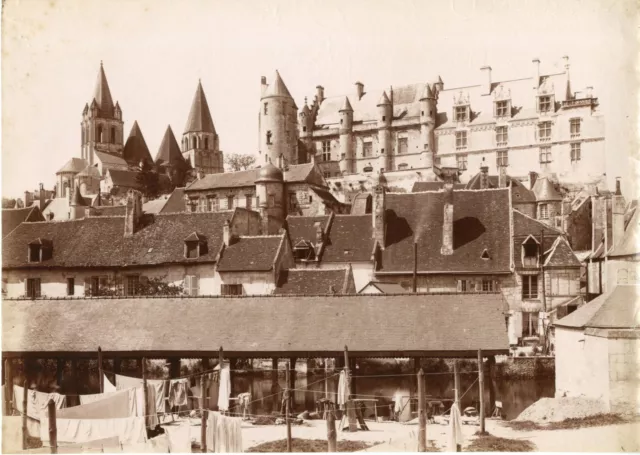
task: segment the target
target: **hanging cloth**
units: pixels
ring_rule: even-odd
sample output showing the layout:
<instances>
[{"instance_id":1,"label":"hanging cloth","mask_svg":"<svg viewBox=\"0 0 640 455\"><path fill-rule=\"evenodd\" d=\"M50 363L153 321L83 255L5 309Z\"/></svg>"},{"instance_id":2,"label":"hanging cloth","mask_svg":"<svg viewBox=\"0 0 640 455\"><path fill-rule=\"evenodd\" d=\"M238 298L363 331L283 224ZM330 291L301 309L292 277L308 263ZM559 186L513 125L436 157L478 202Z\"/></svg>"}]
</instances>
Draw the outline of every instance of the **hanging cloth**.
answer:
<instances>
[{"instance_id":1,"label":"hanging cloth","mask_svg":"<svg viewBox=\"0 0 640 455\"><path fill-rule=\"evenodd\" d=\"M155 387L155 404L156 412L161 414L165 413L165 380L151 380L147 379L147 387ZM143 388L143 379L131 377L116 374L116 386L117 390L122 390L130 388ZM106 390L106 382L107 380L105 376L105 392Z\"/></svg>"},{"instance_id":2,"label":"hanging cloth","mask_svg":"<svg viewBox=\"0 0 640 455\"><path fill-rule=\"evenodd\" d=\"M147 441L144 419L140 417L128 417L130 418L112 419L60 419L56 418L57 436L58 442L80 443L116 437L118 437L121 443L141 443ZM41 432L40 437L45 447L49 442L49 433L48 418L43 415L41 421Z\"/></svg>"},{"instance_id":3,"label":"hanging cloth","mask_svg":"<svg viewBox=\"0 0 640 455\"><path fill-rule=\"evenodd\" d=\"M170 381L169 390L169 405L171 408L175 407L184 406L188 404L187 396L187 392L189 384L188 379L184 378L182 379L176 379Z\"/></svg>"},{"instance_id":4,"label":"hanging cloth","mask_svg":"<svg viewBox=\"0 0 640 455\"><path fill-rule=\"evenodd\" d=\"M23 448L22 447L23 434L22 427L22 416L2 416L2 453L17 453L22 452Z\"/></svg>"},{"instance_id":5,"label":"hanging cloth","mask_svg":"<svg viewBox=\"0 0 640 455\"><path fill-rule=\"evenodd\" d=\"M448 451L452 452L456 452L456 445L462 445L464 441L462 431L462 427L460 411L457 402L454 402L451 408L450 413L449 429L448 446Z\"/></svg>"},{"instance_id":6,"label":"hanging cloth","mask_svg":"<svg viewBox=\"0 0 640 455\"><path fill-rule=\"evenodd\" d=\"M211 412L208 417L207 424L207 433L206 438L208 451L216 453L243 453L241 419L236 417L231 417L225 416L217 412Z\"/></svg>"},{"instance_id":7,"label":"hanging cloth","mask_svg":"<svg viewBox=\"0 0 640 455\"><path fill-rule=\"evenodd\" d=\"M103 374L103 389L104 393L114 392L118 389L111 382L107 377L107 376Z\"/></svg>"},{"instance_id":8,"label":"hanging cloth","mask_svg":"<svg viewBox=\"0 0 640 455\"><path fill-rule=\"evenodd\" d=\"M230 364L224 364L220 371L219 382L218 405L218 409L221 411L227 411L229 408L229 400L231 392L230 369Z\"/></svg>"},{"instance_id":9,"label":"hanging cloth","mask_svg":"<svg viewBox=\"0 0 640 455\"><path fill-rule=\"evenodd\" d=\"M103 398L86 404L61 409L57 413L56 417L62 419L102 419L125 418L135 416L134 410L135 396L135 389L130 389L109 394L109 396ZM108 394L99 394L103 396Z\"/></svg>"},{"instance_id":10,"label":"hanging cloth","mask_svg":"<svg viewBox=\"0 0 640 455\"><path fill-rule=\"evenodd\" d=\"M171 453L191 453L191 429L188 421L178 426L168 425L163 427L168 438L168 448Z\"/></svg>"},{"instance_id":11,"label":"hanging cloth","mask_svg":"<svg viewBox=\"0 0 640 455\"><path fill-rule=\"evenodd\" d=\"M53 400L55 404L56 409L60 409L66 406L66 396L55 393L44 393L33 390L27 390L27 408L26 413L28 417L38 420L40 419L40 412L45 411L46 413L49 400ZM14 397L13 404L15 409L22 413L24 412L23 406L24 392L25 394L24 388L14 384Z\"/></svg>"},{"instance_id":12,"label":"hanging cloth","mask_svg":"<svg viewBox=\"0 0 640 455\"><path fill-rule=\"evenodd\" d=\"M337 399L337 403L340 407L340 409L344 409L347 402L349 398L350 392L346 372L342 370L339 376L338 388Z\"/></svg>"},{"instance_id":13,"label":"hanging cloth","mask_svg":"<svg viewBox=\"0 0 640 455\"><path fill-rule=\"evenodd\" d=\"M142 387L143 385L143 379L137 378L116 374L116 389L119 390L125 390L123 389Z\"/></svg>"}]
</instances>

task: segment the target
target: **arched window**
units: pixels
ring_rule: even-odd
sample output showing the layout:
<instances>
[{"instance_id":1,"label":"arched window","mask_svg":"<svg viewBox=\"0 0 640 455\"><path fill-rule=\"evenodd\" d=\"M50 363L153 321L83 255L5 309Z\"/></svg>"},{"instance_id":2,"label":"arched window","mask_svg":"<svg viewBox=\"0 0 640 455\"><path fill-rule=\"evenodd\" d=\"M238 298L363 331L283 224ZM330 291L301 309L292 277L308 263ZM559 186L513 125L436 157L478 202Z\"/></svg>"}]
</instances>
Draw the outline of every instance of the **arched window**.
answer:
<instances>
[{"instance_id":1,"label":"arched window","mask_svg":"<svg viewBox=\"0 0 640 455\"><path fill-rule=\"evenodd\" d=\"M204 140L204 149L209 149L209 146L208 137L205 137Z\"/></svg>"},{"instance_id":2,"label":"arched window","mask_svg":"<svg viewBox=\"0 0 640 455\"><path fill-rule=\"evenodd\" d=\"M115 127L111 127L111 143L116 143L116 131Z\"/></svg>"},{"instance_id":3,"label":"arched window","mask_svg":"<svg viewBox=\"0 0 640 455\"><path fill-rule=\"evenodd\" d=\"M98 142L102 142L102 137L103 129L102 125L98 125L96 129L96 141Z\"/></svg>"},{"instance_id":4,"label":"arched window","mask_svg":"<svg viewBox=\"0 0 640 455\"><path fill-rule=\"evenodd\" d=\"M267 131L266 136L266 143L270 145L271 143L272 145L271 138L272 140L272 135L271 131Z\"/></svg>"},{"instance_id":5,"label":"arched window","mask_svg":"<svg viewBox=\"0 0 640 455\"><path fill-rule=\"evenodd\" d=\"M197 148L197 138L195 137L193 137L192 142L192 147L193 149Z\"/></svg>"},{"instance_id":6,"label":"arched window","mask_svg":"<svg viewBox=\"0 0 640 455\"><path fill-rule=\"evenodd\" d=\"M84 126L81 131L81 145L84 145L85 141L85 131Z\"/></svg>"}]
</instances>

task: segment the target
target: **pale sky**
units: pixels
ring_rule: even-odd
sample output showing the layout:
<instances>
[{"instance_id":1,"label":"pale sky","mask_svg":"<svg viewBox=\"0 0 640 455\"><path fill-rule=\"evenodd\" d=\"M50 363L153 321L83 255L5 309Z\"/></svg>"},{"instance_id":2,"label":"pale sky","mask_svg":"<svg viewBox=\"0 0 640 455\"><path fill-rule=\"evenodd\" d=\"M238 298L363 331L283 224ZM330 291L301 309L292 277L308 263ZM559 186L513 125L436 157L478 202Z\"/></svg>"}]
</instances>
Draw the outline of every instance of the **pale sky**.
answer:
<instances>
[{"instance_id":1,"label":"pale sky","mask_svg":"<svg viewBox=\"0 0 640 455\"><path fill-rule=\"evenodd\" d=\"M317 84L324 85L326 96L353 92L357 79L372 89L431 80L434 75L441 75L446 87L477 84L482 80L479 67L489 64L495 81L530 76L533 57L540 57L542 74L562 69L562 55L570 56L573 90L593 86L606 116L607 172L610 180L622 175L626 192L633 191L629 185L637 162L637 17L635 0L537 0L533 1L447 0L256 1L166 0L5 0L2 18L2 195L17 197L41 183L52 189L56 171L73 156L80 156L80 125L82 109L92 96L99 66L102 59L114 101L118 100L123 111L125 140L136 119L154 158L167 125L171 125L179 142L199 77L203 85L224 153L257 153L260 75L271 80L277 68L300 107L305 95L312 99Z\"/></svg>"}]
</instances>

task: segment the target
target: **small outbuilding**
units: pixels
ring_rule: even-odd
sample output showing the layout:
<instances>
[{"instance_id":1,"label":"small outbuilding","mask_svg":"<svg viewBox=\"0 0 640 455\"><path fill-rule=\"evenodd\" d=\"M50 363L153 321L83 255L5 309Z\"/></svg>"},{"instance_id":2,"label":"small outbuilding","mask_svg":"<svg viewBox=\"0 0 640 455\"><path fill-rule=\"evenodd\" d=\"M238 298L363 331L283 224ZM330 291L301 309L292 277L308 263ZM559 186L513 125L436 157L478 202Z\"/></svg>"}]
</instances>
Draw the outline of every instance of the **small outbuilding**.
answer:
<instances>
[{"instance_id":1,"label":"small outbuilding","mask_svg":"<svg viewBox=\"0 0 640 455\"><path fill-rule=\"evenodd\" d=\"M618 285L614 290L598 297L555 323L556 377L556 397L584 397L602 400L608 412L631 414L640 414L640 285Z\"/></svg>"}]
</instances>

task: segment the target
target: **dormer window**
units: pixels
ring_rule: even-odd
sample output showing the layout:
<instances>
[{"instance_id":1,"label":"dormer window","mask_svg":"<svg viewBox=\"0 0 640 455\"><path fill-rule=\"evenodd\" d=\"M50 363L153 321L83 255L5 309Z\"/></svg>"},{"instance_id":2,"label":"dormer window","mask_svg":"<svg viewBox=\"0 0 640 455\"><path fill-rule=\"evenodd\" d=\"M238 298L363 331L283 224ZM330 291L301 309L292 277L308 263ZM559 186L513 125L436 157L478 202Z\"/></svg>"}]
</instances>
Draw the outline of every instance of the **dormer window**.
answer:
<instances>
[{"instance_id":1,"label":"dormer window","mask_svg":"<svg viewBox=\"0 0 640 455\"><path fill-rule=\"evenodd\" d=\"M196 232L194 232L184 239L184 255L186 259L196 259L208 253L207 247L207 243L206 239L203 235Z\"/></svg>"},{"instance_id":2,"label":"dormer window","mask_svg":"<svg viewBox=\"0 0 640 455\"><path fill-rule=\"evenodd\" d=\"M539 245L538 241L534 237L530 235L522 244L522 263L524 267L538 267Z\"/></svg>"},{"instance_id":3,"label":"dormer window","mask_svg":"<svg viewBox=\"0 0 640 455\"><path fill-rule=\"evenodd\" d=\"M315 260L315 250L312 244L308 241L302 240L296 244L293 249L293 255L296 260Z\"/></svg>"},{"instance_id":4,"label":"dormer window","mask_svg":"<svg viewBox=\"0 0 640 455\"><path fill-rule=\"evenodd\" d=\"M544 96L539 96L538 101L538 109L540 113L546 113L551 111L552 103L552 98L549 94Z\"/></svg>"},{"instance_id":5,"label":"dormer window","mask_svg":"<svg viewBox=\"0 0 640 455\"><path fill-rule=\"evenodd\" d=\"M499 118L506 117L508 116L509 108L509 102L505 100L501 101L499 101L495 102L495 116Z\"/></svg>"},{"instance_id":6,"label":"dormer window","mask_svg":"<svg viewBox=\"0 0 640 455\"><path fill-rule=\"evenodd\" d=\"M466 122L470 121L470 110L469 95L461 91L458 95L454 95L453 110L453 117L456 122Z\"/></svg>"},{"instance_id":7,"label":"dormer window","mask_svg":"<svg viewBox=\"0 0 640 455\"><path fill-rule=\"evenodd\" d=\"M52 242L48 240L39 238L28 244L28 259L30 263L42 262L52 258Z\"/></svg>"},{"instance_id":8,"label":"dormer window","mask_svg":"<svg viewBox=\"0 0 640 455\"><path fill-rule=\"evenodd\" d=\"M468 106L456 106L455 109L455 118L457 122L466 122L468 119Z\"/></svg>"}]
</instances>

